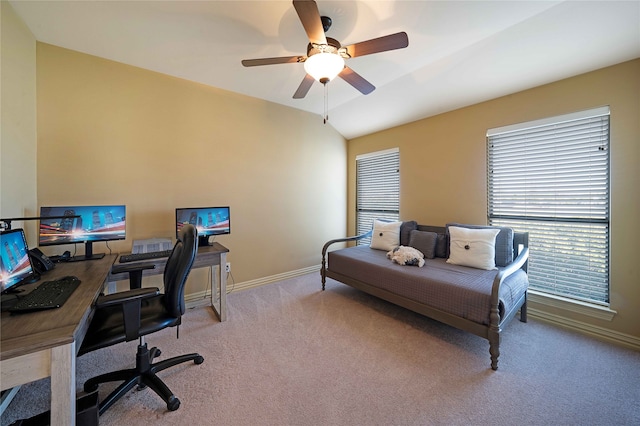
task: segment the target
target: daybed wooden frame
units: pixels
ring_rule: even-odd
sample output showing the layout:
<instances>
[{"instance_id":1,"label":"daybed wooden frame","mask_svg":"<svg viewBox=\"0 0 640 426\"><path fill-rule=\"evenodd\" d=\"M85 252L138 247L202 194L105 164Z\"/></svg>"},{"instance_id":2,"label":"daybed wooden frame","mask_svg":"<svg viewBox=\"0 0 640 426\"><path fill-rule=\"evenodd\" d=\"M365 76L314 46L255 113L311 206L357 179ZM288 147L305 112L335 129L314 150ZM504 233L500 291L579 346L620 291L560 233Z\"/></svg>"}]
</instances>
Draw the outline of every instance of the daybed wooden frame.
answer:
<instances>
[{"instance_id":1,"label":"daybed wooden frame","mask_svg":"<svg viewBox=\"0 0 640 426\"><path fill-rule=\"evenodd\" d=\"M322 279L322 290L325 290L326 277L333 279L387 301L461 330L469 332L488 340L490 346L491 368L496 371L498 367L499 348L502 330L514 317L520 309L520 322L527 322L527 302L526 291L522 296L513 306L509 312L505 312L501 319L499 312L499 291L501 283L510 275L520 268L527 272L529 251L528 244L528 233L514 232L514 261L505 267L499 269L492 286L490 319L490 325L484 325L459 317L408 298L392 293L387 290L373 286L367 283L330 270L326 265L327 251L332 244L358 241L371 235L371 231L365 234L357 236L330 240L323 246L322 253L321 275ZM440 233L446 233L446 227L418 225L418 230Z\"/></svg>"}]
</instances>

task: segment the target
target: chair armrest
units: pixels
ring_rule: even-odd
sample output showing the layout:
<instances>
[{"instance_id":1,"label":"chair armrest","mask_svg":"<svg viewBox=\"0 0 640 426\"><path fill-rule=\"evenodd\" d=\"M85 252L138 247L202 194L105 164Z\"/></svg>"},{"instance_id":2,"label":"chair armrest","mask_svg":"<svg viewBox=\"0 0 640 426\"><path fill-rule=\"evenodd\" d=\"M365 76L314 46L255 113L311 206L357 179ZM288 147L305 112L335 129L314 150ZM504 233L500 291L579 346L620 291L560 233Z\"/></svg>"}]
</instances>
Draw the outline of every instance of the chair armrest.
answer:
<instances>
[{"instance_id":1,"label":"chair armrest","mask_svg":"<svg viewBox=\"0 0 640 426\"><path fill-rule=\"evenodd\" d=\"M102 308L117 305L122 305L136 300L140 300L156 296L160 293L159 288L152 288L148 287L148 288L135 289L101 296L98 297L95 304L96 308Z\"/></svg>"},{"instance_id":2,"label":"chair armrest","mask_svg":"<svg viewBox=\"0 0 640 426\"><path fill-rule=\"evenodd\" d=\"M111 270L112 274L129 273L130 289L140 289L142 286L142 275L144 270L151 269L155 269L156 265L153 263L135 263L131 264L117 265L112 266Z\"/></svg>"},{"instance_id":3,"label":"chair armrest","mask_svg":"<svg viewBox=\"0 0 640 426\"><path fill-rule=\"evenodd\" d=\"M125 273L129 273L137 271L141 271L147 269L155 269L155 264L151 263L132 263L130 264L118 264L112 266L111 271L114 274Z\"/></svg>"},{"instance_id":4,"label":"chair armrest","mask_svg":"<svg viewBox=\"0 0 640 426\"><path fill-rule=\"evenodd\" d=\"M139 337L141 322L141 318L142 300L158 297L160 294L159 288L142 288L101 296L96 300L96 310L112 308L121 310L122 314L125 336L126 341L130 341Z\"/></svg>"}]
</instances>

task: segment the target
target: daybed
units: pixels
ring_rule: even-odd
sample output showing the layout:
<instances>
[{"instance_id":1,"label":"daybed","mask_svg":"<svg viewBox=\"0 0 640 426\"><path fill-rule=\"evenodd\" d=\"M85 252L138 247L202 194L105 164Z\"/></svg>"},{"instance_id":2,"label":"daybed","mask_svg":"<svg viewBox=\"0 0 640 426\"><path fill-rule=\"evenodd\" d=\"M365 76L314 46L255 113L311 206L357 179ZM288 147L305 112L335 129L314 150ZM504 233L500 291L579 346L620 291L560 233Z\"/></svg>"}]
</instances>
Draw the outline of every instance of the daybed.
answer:
<instances>
[{"instance_id":1,"label":"daybed","mask_svg":"<svg viewBox=\"0 0 640 426\"><path fill-rule=\"evenodd\" d=\"M379 240L384 235L375 228L364 235L332 240L326 243L322 250L322 288L324 292L326 278L331 278L390 302L462 330L470 332L488 340L490 345L491 368L497 371L501 333L505 325L520 311L520 321L526 322L526 300L528 284L527 272L528 248L528 233L515 232L510 228L501 228L450 223L445 227L419 225L414 221L398 223L400 233L394 245L414 246L425 255L424 267L401 265L390 260L386 248ZM475 249L476 241L469 243L463 238L472 238L464 234L462 239L458 236L458 232L482 232L486 229L494 229L494 269L462 266L467 260L458 258L452 263L454 255L466 255ZM371 245L361 245L328 251L332 244L357 241L372 235ZM457 236L453 239L450 233L455 230ZM392 234L385 232L385 238Z\"/></svg>"}]
</instances>

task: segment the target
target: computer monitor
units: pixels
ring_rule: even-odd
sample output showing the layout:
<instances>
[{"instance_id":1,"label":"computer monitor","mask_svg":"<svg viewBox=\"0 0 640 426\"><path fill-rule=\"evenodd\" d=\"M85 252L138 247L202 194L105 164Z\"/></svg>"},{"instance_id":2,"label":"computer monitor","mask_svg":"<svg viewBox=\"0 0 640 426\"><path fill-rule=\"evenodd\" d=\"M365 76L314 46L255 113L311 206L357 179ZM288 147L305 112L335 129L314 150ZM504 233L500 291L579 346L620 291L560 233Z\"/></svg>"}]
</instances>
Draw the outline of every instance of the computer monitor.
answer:
<instances>
[{"instance_id":1,"label":"computer monitor","mask_svg":"<svg viewBox=\"0 0 640 426\"><path fill-rule=\"evenodd\" d=\"M18 228L0 233L0 292L4 293L8 293L15 289L20 285L37 281L38 277L29 258L28 251L28 247L23 229Z\"/></svg>"},{"instance_id":2,"label":"computer monitor","mask_svg":"<svg viewBox=\"0 0 640 426\"><path fill-rule=\"evenodd\" d=\"M40 208L40 222L39 245L44 246L81 243L85 243L85 255L71 257L71 261L98 259L104 257L104 253L94 254L92 246L94 242L122 240L126 239L126 228L125 224L126 214L126 205L93 205L91 206L49 206ZM80 216L74 218L70 216Z\"/></svg>"},{"instance_id":3,"label":"computer monitor","mask_svg":"<svg viewBox=\"0 0 640 426\"><path fill-rule=\"evenodd\" d=\"M210 244L208 243L209 236L218 235L230 234L230 207L207 207L185 208L176 208L176 237L184 225L191 224L195 226L198 232L199 244L201 246Z\"/></svg>"}]
</instances>

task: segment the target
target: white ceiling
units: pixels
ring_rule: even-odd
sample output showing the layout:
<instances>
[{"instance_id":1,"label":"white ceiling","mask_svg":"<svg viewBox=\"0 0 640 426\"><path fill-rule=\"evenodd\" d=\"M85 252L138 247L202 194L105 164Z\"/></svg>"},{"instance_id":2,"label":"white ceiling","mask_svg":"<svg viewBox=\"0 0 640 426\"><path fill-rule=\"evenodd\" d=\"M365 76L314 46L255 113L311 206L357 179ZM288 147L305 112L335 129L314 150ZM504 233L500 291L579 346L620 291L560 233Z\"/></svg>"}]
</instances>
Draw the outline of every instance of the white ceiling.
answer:
<instances>
[{"instance_id":1,"label":"white ceiling","mask_svg":"<svg viewBox=\"0 0 640 426\"><path fill-rule=\"evenodd\" d=\"M318 0L319 14L330 16L334 22L327 35L346 45L402 31L408 33L408 48L349 59L346 64L377 87L366 97L339 78L328 84L329 124L349 139L536 86L640 57L640 1L342 1ZM324 91L321 84L315 82L305 99L297 100L291 97L306 74L301 63L244 68L241 59L301 55L306 54L307 36L290 1L56 1L11 0L12 6L39 41L159 72L319 114L320 121L324 104Z\"/></svg>"}]
</instances>

